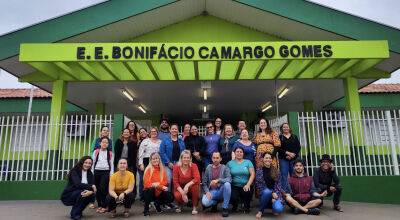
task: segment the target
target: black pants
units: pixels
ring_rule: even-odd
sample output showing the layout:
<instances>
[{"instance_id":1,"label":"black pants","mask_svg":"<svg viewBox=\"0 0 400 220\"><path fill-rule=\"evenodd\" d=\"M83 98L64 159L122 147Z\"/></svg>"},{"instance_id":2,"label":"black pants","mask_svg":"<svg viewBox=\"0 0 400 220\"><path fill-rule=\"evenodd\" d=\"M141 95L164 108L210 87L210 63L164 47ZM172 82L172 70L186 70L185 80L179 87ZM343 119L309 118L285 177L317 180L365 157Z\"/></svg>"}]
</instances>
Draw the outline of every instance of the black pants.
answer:
<instances>
[{"instance_id":1,"label":"black pants","mask_svg":"<svg viewBox=\"0 0 400 220\"><path fill-rule=\"evenodd\" d=\"M92 199L93 197L94 199L94 194L88 197L82 197L81 194L84 190L85 189L77 189L61 200L64 205L68 206L72 206L72 208L70 214L71 218L73 218L82 217L82 213L83 211Z\"/></svg>"},{"instance_id":2,"label":"black pants","mask_svg":"<svg viewBox=\"0 0 400 220\"><path fill-rule=\"evenodd\" d=\"M246 210L250 209L250 203L253 193L253 187L250 187L250 190L246 192L243 189L243 187L239 187L231 185L231 195L230 202L233 206L234 211L236 209L237 209L239 201L241 201L244 203L244 207Z\"/></svg>"},{"instance_id":3,"label":"black pants","mask_svg":"<svg viewBox=\"0 0 400 220\"><path fill-rule=\"evenodd\" d=\"M130 209L135 200L135 197L133 197L133 193L130 193L125 196L123 202L121 203L125 206L123 207ZM117 204L115 198L112 197L108 194L106 197L107 202L108 206L108 210L109 212L116 209ZM118 192L117 195L119 196Z\"/></svg>"},{"instance_id":4,"label":"black pants","mask_svg":"<svg viewBox=\"0 0 400 220\"><path fill-rule=\"evenodd\" d=\"M133 192L132 191L134 198L136 198L137 194L137 186L136 182L138 181L136 181L137 177L136 179L137 175L137 168L135 163L133 166L132 164L132 168L131 166L129 169L134 175L135 180Z\"/></svg>"},{"instance_id":5,"label":"black pants","mask_svg":"<svg viewBox=\"0 0 400 220\"><path fill-rule=\"evenodd\" d=\"M156 203L160 205L167 204L173 202L174 198L172 193L168 191L169 192L162 191L161 195L155 196L155 188L151 187L143 191L144 200L145 202L144 209L148 211L150 202L154 201Z\"/></svg>"},{"instance_id":6,"label":"black pants","mask_svg":"<svg viewBox=\"0 0 400 220\"><path fill-rule=\"evenodd\" d=\"M108 170L95 170L94 173L95 183L97 190L96 197L98 204L98 206L102 208L107 208L106 197L108 193L108 187L109 183L110 171Z\"/></svg>"},{"instance_id":7,"label":"black pants","mask_svg":"<svg viewBox=\"0 0 400 220\"><path fill-rule=\"evenodd\" d=\"M335 192L331 192L328 187L327 192L328 193L327 196L328 197L333 195L333 201L334 205L336 205L340 203L340 199L342 191L342 189L341 185L335 186L336 190ZM324 193L322 192L325 191L318 188L318 192L320 193ZM320 198L323 199L323 197Z\"/></svg>"}]
</instances>

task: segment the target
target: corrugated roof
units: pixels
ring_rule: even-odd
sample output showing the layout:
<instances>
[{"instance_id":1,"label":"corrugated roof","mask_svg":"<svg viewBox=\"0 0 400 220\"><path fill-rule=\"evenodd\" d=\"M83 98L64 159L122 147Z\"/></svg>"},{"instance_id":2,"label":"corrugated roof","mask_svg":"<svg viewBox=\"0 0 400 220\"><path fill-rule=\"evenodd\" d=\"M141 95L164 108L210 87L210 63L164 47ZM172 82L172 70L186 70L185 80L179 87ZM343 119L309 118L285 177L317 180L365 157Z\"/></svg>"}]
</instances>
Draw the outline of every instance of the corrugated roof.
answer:
<instances>
[{"instance_id":1,"label":"corrugated roof","mask_svg":"<svg viewBox=\"0 0 400 220\"><path fill-rule=\"evenodd\" d=\"M360 95L361 94L370 93L400 93L400 84L371 84L359 90Z\"/></svg>"},{"instance_id":2,"label":"corrugated roof","mask_svg":"<svg viewBox=\"0 0 400 220\"><path fill-rule=\"evenodd\" d=\"M30 96L30 89L0 89L0 98L29 98ZM35 87L33 97L36 98L51 98L52 96L51 94L41 89Z\"/></svg>"}]
</instances>

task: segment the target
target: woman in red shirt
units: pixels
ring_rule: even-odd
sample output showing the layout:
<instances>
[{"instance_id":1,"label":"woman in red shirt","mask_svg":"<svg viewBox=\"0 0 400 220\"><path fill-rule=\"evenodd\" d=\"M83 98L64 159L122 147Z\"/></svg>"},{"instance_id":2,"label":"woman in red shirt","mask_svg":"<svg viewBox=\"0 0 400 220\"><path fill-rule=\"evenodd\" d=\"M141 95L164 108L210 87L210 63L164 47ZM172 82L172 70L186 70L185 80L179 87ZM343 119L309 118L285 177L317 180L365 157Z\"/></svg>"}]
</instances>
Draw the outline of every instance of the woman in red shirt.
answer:
<instances>
[{"instance_id":1,"label":"woman in red shirt","mask_svg":"<svg viewBox=\"0 0 400 220\"><path fill-rule=\"evenodd\" d=\"M200 176L197 165L191 162L192 161L191 154L189 150L184 150L181 154L178 163L174 166L173 171L173 178L174 196L179 206L176 210L177 214L181 212L183 204L183 202L188 203L189 199L188 198L188 193L190 193L192 197L193 207L192 214L194 215L198 214L197 208L198 202L199 186L200 180Z\"/></svg>"}]
</instances>

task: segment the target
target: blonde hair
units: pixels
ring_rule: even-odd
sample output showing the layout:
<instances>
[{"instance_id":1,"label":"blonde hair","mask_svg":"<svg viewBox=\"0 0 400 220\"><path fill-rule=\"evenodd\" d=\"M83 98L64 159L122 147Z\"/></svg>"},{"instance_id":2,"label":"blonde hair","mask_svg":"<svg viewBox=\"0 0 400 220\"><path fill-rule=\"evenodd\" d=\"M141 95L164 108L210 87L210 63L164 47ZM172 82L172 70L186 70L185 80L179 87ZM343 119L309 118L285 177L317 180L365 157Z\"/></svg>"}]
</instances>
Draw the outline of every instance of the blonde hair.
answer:
<instances>
[{"instance_id":1,"label":"blonde hair","mask_svg":"<svg viewBox=\"0 0 400 220\"><path fill-rule=\"evenodd\" d=\"M221 137L224 138L225 138L225 133L226 127L230 126L232 129L232 137L236 135L235 131L234 130L232 125L230 124L225 124L224 127L223 131L221 133Z\"/></svg>"},{"instance_id":2,"label":"blonde hair","mask_svg":"<svg viewBox=\"0 0 400 220\"><path fill-rule=\"evenodd\" d=\"M191 152L188 150L183 150L180 156L179 160L177 164L179 165L177 166L181 166L183 165L182 160L183 155L188 154L190 158L189 167L192 165L192 159Z\"/></svg>"},{"instance_id":3,"label":"blonde hair","mask_svg":"<svg viewBox=\"0 0 400 220\"><path fill-rule=\"evenodd\" d=\"M163 180L164 174L164 169L165 169L163 164L159 153L157 152L155 152L151 154L149 158L149 163L144 172L145 174L149 168L150 170L150 179L151 179L154 169L153 165L152 165L151 161L153 157L158 157L160 161L159 163L160 171L160 182L164 181Z\"/></svg>"}]
</instances>

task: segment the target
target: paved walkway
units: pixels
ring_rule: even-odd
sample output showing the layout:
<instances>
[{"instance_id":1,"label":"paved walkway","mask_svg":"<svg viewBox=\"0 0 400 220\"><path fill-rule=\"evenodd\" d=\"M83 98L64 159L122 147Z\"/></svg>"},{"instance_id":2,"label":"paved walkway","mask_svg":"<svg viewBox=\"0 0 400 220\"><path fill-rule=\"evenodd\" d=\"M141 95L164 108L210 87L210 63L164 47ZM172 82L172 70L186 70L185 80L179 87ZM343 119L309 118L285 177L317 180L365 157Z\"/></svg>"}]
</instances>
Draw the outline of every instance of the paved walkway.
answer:
<instances>
[{"instance_id":1,"label":"paved walkway","mask_svg":"<svg viewBox=\"0 0 400 220\"><path fill-rule=\"evenodd\" d=\"M320 220L329 219L356 219L365 220L369 219L373 220L380 219L400 219L400 205L392 205L363 203L343 202L342 205L344 212L342 213L332 210L332 201L325 201L325 205L321 212L321 216L293 215L286 206L283 214L279 216L273 216L268 209L262 219L283 219L300 220L305 219L309 220L316 219ZM33 220L42 220L46 219L53 220L69 220L68 214L71 207L64 207L60 201L0 201L0 219L4 220L13 219L18 220L22 219ZM219 214L209 213L204 213L200 212L197 216L191 216L191 208L185 208L182 214L176 214L171 209L161 214L156 214L154 210L151 210L151 218L146 218L142 216L143 207L141 202L136 201L131 211L131 216L129 219L190 219L210 219L214 220L223 218ZM250 214L236 213L231 213L227 219L256 219L255 215L257 211L256 204L254 204ZM97 214L93 209L86 209L84 213L83 219L96 220L110 219L107 214ZM117 212L117 219L124 219L122 216L123 207L118 207Z\"/></svg>"}]
</instances>

